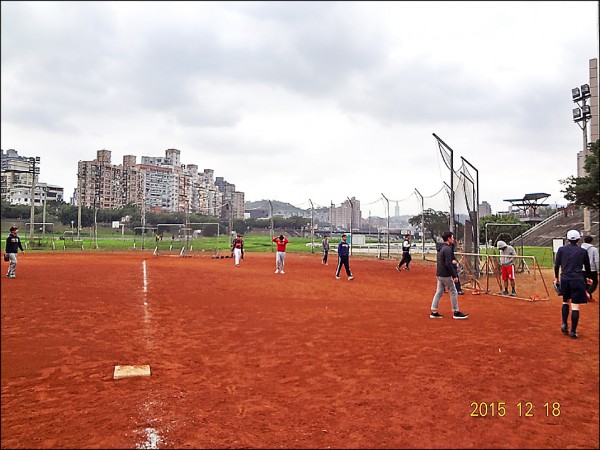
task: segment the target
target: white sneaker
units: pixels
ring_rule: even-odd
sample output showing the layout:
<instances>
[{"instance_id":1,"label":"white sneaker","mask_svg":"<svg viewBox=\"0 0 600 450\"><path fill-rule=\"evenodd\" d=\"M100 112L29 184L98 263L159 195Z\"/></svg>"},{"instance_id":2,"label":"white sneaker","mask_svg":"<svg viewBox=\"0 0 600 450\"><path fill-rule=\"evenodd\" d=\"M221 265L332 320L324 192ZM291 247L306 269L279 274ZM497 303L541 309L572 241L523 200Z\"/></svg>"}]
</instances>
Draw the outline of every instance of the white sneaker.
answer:
<instances>
[{"instance_id":1,"label":"white sneaker","mask_svg":"<svg viewBox=\"0 0 600 450\"><path fill-rule=\"evenodd\" d=\"M285 273L283 270L279 272L282 274L286 274Z\"/></svg>"},{"instance_id":2,"label":"white sneaker","mask_svg":"<svg viewBox=\"0 0 600 450\"><path fill-rule=\"evenodd\" d=\"M353 276L349 276L348 279L348 280L352 280L355 278Z\"/></svg>"},{"instance_id":3,"label":"white sneaker","mask_svg":"<svg viewBox=\"0 0 600 450\"><path fill-rule=\"evenodd\" d=\"M340 277L338 276L336 276L336 279L340 279Z\"/></svg>"},{"instance_id":4,"label":"white sneaker","mask_svg":"<svg viewBox=\"0 0 600 450\"><path fill-rule=\"evenodd\" d=\"M275 270L274 274L275 272L275 274L279 273L279 270Z\"/></svg>"}]
</instances>

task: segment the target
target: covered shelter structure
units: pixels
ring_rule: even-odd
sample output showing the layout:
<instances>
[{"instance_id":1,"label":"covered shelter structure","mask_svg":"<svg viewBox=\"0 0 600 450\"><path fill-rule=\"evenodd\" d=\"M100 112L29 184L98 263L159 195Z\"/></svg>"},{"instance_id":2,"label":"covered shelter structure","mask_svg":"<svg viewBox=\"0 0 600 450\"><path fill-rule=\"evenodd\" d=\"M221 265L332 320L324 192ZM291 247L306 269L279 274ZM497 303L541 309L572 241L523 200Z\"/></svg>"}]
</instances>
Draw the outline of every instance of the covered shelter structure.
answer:
<instances>
[{"instance_id":1,"label":"covered shelter structure","mask_svg":"<svg viewBox=\"0 0 600 450\"><path fill-rule=\"evenodd\" d=\"M520 217L523 222L531 223L534 224L543 220L537 216L536 212L539 207L545 207L550 205L543 202L550 197L550 194L544 193L529 193L521 198L515 199L505 199L504 201L510 202L512 206L517 208L520 212Z\"/></svg>"}]
</instances>

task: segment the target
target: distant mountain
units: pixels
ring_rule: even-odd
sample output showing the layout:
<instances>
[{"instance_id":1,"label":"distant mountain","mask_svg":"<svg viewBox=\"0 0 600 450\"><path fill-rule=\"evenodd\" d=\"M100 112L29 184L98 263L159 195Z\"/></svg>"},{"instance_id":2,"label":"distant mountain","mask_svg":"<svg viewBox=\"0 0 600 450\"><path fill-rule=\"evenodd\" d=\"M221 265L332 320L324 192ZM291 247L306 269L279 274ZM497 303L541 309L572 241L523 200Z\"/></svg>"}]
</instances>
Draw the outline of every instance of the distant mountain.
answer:
<instances>
[{"instance_id":1,"label":"distant mountain","mask_svg":"<svg viewBox=\"0 0 600 450\"><path fill-rule=\"evenodd\" d=\"M275 200L271 200L272 205L273 209L273 215L293 216L296 215L305 215L307 210L299 208L293 205L288 203ZM254 209L264 209L269 210L270 208L269 200L261 200L253 202L245 201L245 210Z\"/></svg>"}]
</instances>

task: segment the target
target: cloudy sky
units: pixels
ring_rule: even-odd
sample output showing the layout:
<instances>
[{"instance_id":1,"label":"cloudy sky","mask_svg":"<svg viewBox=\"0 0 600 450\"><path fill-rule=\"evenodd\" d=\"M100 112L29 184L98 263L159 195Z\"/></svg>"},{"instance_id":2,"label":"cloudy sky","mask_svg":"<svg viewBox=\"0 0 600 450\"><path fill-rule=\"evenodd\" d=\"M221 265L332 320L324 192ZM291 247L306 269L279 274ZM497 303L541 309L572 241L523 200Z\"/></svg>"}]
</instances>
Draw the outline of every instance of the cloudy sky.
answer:
<instances>
[{"instance_id":1,"label":"cloudy sky","mask_svg":"<svg viewBox=\"0 0 600 450\"><path fill-rule=\"evenodd\" d=\"M285 201L303 208L337 204L354 195L362 204L362 214L386 215L382 194L399 204L401 214L418 212L415 188L426 198L426 207L437 201L448 203L442 188L449 180L433 132L454 150L455 169L463 157L479 170L480 199L490 203L494 212L509 209L506 200L534 192L548 192L550 203L565 204L559 180L577 174L576 156L583 146L582 130L572 121L571 89L588 82L588 63L598 55L598 2L383 2L1 2L1 148L17 150L21 156L41 156L40 181L65 187L66 201L71 197L77 181L77 161L94 159L99 148L111 150L113 164L121 164L123 155L162 156L169 147L181 150L181 162L211 169L244 192L247 201L266 199Z\"/></svg>"}]
</instances>

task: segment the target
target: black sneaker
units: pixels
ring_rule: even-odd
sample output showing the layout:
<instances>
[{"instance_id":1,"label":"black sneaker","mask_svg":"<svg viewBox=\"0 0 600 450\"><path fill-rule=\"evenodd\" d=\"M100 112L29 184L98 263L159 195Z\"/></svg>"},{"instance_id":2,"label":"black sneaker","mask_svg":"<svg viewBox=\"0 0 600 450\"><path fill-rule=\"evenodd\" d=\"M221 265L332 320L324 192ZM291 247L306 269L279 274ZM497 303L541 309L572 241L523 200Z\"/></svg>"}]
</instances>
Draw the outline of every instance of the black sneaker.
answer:
<instances>
[{"instance_id":1,"label":"black sneaker","mask_svg":"<svg viewBox=\"0 0 600 450\"><path fill-rule=\"evenodd\" d=\"M502 295L508 295L508 291L507 290L505 290L499 293Z\"/></svg>"},{"instance_id":2,"label":"black sneaker","mask_svg":"<svg viewBox=\"0 0 600 450\"><path fill-rule=\"evenodd\" d=\"M515 295L517 295L515 291L513 290L510 295L510 296L515 297L517 296Z\"/></svg>"},{"instance_id":3,"label":"black sneaker","mask_svg":"<svg viewBox=\"0 0 600 450\"><path fill-rule=\"evenodd\" d=\"M567 324L562 324L561 327L561 332L566 335L569 335L569 331L568 326Z\"/></svg>"},{"instance_id":4,"label":"black sneaker","mask_svg":"<svg viewBox=\"0 0 600 450\"><path fill-rule=\"evenodd\" d=\"M578 334L576 332L572 331L569 334L570 338L572 339L576 339L578 338Z\"/></svg>"},{"instance_id":5,"label":"black sneaker","mask_svg":"<svg viewBox=\"0 0 600 450\"><path fill-rule=\"evenodd\" d=\"M464 295L465 294L464 291L461 290L456 292L458 293L456 294L460 295Z\"/></svg>"},{"instance_id":6,"label":"black sneaker","mask_svg":"<svg viewBox=\"0 0 600 450\"><path fill-rule=\"evenodd\" d=\"M454 312L453 317L455 319L466 319L468 318L468 314L463 313L459 311L455 311L457 312Z\"/></svg>"},{"instance_id":7,"label":"black sneaker","mask_svg":"<svg viewBox=\"0 0 600 450\"><path fill-rule=\"evenodd\" d=\"M404 267L406 268L403 270L408 271L411 269L409 267Z\"/></svg>"},{"instance_id":8,"label":"black sneaker","mask_svg":"<svg viewBox=\"0 0 600 450\"><path fill-rule=\"evenodd\" d=\"M430 314L430 318L435 319L443 319L441 318L445 317L437 312L431 312Z\"/></svg>"}]
</instances>

